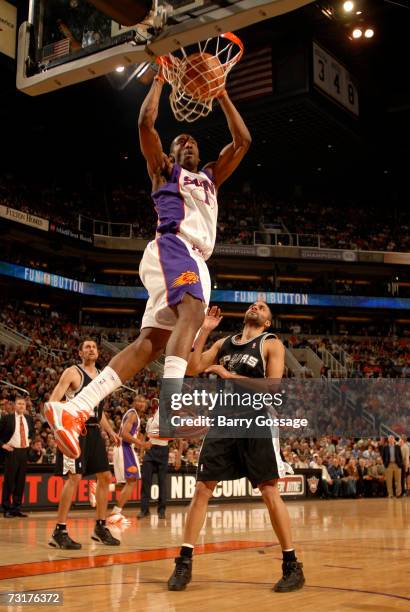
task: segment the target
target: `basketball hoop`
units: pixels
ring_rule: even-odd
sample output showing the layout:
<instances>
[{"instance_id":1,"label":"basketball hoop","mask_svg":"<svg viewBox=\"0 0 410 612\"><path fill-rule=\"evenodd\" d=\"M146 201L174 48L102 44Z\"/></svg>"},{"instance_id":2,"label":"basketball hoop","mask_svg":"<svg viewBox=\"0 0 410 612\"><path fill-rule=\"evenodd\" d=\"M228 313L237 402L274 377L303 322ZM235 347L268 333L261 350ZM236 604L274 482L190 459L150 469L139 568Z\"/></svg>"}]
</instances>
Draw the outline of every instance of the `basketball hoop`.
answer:
<instances>
[{"instance_id":1,"label":"basketball hoop","mask_svg":"<svg viewBox=\"0 0 410 612\"><path fill-rule=\"evenodd\" d=\"M162 66L163 76L172 88L170 96L170 105L177 120L191 122L206 116L211 112L214 100L222 94L225 88L228 73L243 55L243 42L234 34L229 32L197 43L198 49L189 48L189 53L182 47L176 52L163 56L158 57L157 61Z\"/></svg>"}]
</instances>

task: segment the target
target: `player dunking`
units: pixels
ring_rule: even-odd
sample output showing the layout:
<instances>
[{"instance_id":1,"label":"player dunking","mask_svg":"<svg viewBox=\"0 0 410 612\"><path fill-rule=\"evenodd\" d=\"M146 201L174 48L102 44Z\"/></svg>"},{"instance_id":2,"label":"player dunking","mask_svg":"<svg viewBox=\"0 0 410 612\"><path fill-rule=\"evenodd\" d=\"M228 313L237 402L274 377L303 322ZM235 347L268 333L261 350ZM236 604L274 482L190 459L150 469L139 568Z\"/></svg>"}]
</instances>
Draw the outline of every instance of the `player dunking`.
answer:
<instances>
[{"instance_id":1,"label":"player dunking","mask_svg":"<svg viewBox=\"0 0 410 612\"><path fill-rule=\"evenodd\" d=\"M107 545L119 545L120 541L112 536L105 524L107 510L109 486L111 476L105 444L101 434L100 427L106 431L111 439L115 444L119 444L119 437L112 429L102 409L100 404L87 423L86 433L81 438L81 455L75 460L70 458L58 451L56 459L56 472L66 478L59 503L56 527L49 542L50 546L66 549L81 549L81 544L72 540L68 533L66 524L69 510L75 493L82 476L95 474L97 478L96 501L96 524L92 539ZM81 344L79 350L81 364L72 366L64 370L57 385L51 395L50 400L61 400L64 396L68 399L73 397L89 384L98 374L95 364L98 358L98 349L94 340L86 339Z\"/></svg>"},{"instance_id":2,"label":"player dunking","mask_svg":"<svg viewBox=\"0 0 410 612\"><path fill-rule=\"evenodd\" d=\"M251 482L253 487L258 487L269 512L272 525L281 545L283 554L283 577L273 586L276 592L286 592L301 589L305 581L301 562L297 561L292 541L289 514L277 487L278 478L285 476L285 466L280 457L279 438L212 438L208 436L203 442L198 463L197 482L185 525L184 538L179 557L175 561L175 569L168 582L168 589L172 591L183 591L191 580L193 549L205 520L209 500L217 483L222 480L232 480L246 476ZM205 371L212 372L225 379L256 378L266 377L279 381L283 376L285 350L281 341L274 334L267 332L271 325L272 315L266 302L258 301L246 311L242 333L217 340L208 351L202 352L210 332L218 326L221 320L219 307L212 307L208 312L189 359L187 373L193 376Z\"/></svg>"},{"instance_id":3,"label":"player dunking","mask_svg":"<svg viewBox=\"0 0 410 612\"><path fill-rule=\"evenodd\" d=\"M148 172L152 182L152 194L158 219L156 239L147 244L140 266L140 277L148 291L149 296L138 339L114 357L106 368L80 393L68 403L51 402L46 404L44 414L54 433L58 447L67 455L76 458L80 453L78 435L97 404L166 350L164 377L182 380L186 372L187 362L195 336L203 321L211 290L209 272L205 262L212 253L215 243L218 208L217 193L220 186L236 169L249 147L251 139L249 132L225 90L219 98L220 105L225 115L233 141L223 148L217 161L207 164L201 171L198 144L189 134L181 134L173 140L169 156L165 154L155 126L163 83L162 75L157 75L141 108L138 125L141 149L147 163Z\"/></svg>"}]
</instances>

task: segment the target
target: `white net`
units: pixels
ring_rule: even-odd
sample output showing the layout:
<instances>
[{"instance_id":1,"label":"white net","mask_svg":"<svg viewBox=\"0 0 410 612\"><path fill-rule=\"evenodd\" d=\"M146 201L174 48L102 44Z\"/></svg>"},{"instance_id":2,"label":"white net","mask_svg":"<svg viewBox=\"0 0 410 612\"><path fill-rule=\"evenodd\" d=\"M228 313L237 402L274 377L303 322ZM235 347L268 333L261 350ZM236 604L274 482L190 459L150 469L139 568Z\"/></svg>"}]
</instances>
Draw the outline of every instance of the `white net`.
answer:
<instances>
[{"instance_id":1,"label":"white net","mask_svg":"<svg viewBox=\"0 0 410 612\"><path fill-rule=\"evenodd\" d=\"M164 77L171 86L170 105L177 120L191 122L206 116L211 112L214 100L221 95L225 88L227 75L232 68L240 59L243 53L243 45L240 39L232 33L229 32L196 44L198 49L189 49L189 53L182 47L177 51L157 59L161 65Z\"/></svg>"}]
</instances>

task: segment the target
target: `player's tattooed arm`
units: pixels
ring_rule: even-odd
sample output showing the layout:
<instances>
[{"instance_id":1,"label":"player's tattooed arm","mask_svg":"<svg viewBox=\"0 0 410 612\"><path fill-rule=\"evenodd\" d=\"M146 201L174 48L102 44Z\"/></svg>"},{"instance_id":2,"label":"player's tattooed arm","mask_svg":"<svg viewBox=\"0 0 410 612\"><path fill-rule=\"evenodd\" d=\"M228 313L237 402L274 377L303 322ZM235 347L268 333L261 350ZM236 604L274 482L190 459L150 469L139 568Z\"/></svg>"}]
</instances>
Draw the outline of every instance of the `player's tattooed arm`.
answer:
<instances>
[{"instance_id":1,"label":"player's tattooed arm","mask_svg":"<svg viewBox=\"0 0 410 612\"><path fill-rule=\"evenodd\" d=\"M161 80L155 79L141 107L139 115L138 125L141 150L147 162L149 176L153 180L155 176L163 171L165 161L162 144L158 133L154 126L158 115L158 108L163 85Z\"/></svg>"}]
</instances>

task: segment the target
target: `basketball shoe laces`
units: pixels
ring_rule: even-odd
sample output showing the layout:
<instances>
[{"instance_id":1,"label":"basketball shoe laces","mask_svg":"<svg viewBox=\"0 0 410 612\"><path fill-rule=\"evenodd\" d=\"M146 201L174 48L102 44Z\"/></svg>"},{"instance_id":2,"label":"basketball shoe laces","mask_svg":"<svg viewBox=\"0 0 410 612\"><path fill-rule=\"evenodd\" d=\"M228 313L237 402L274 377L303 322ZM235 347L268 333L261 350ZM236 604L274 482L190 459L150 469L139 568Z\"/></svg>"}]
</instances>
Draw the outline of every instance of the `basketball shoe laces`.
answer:
<instances>
[{"instance_id":1,"label":"basketball shoe laces","mask_svg":"<svg viewBox=\"0 0 410 612\"><path fill-rule=\"evenodd\" d=\"M73 424L79 435L84 436L87 434L86 421L87 420L83 412L79 411L77 416L73 418Z\"/></svg>"},{"instance_id":2,"label":"basketball shoe laces","mask_svg":"<svg viewBox=\"0 0 410 612\"><path fill-rule=\"evenodd\" d=\"M175 573L177 577L183 576L187 573L188 569L188 564L183 561L180 559L178 559L176 564Z\"/></svg>"}]
</instances>

